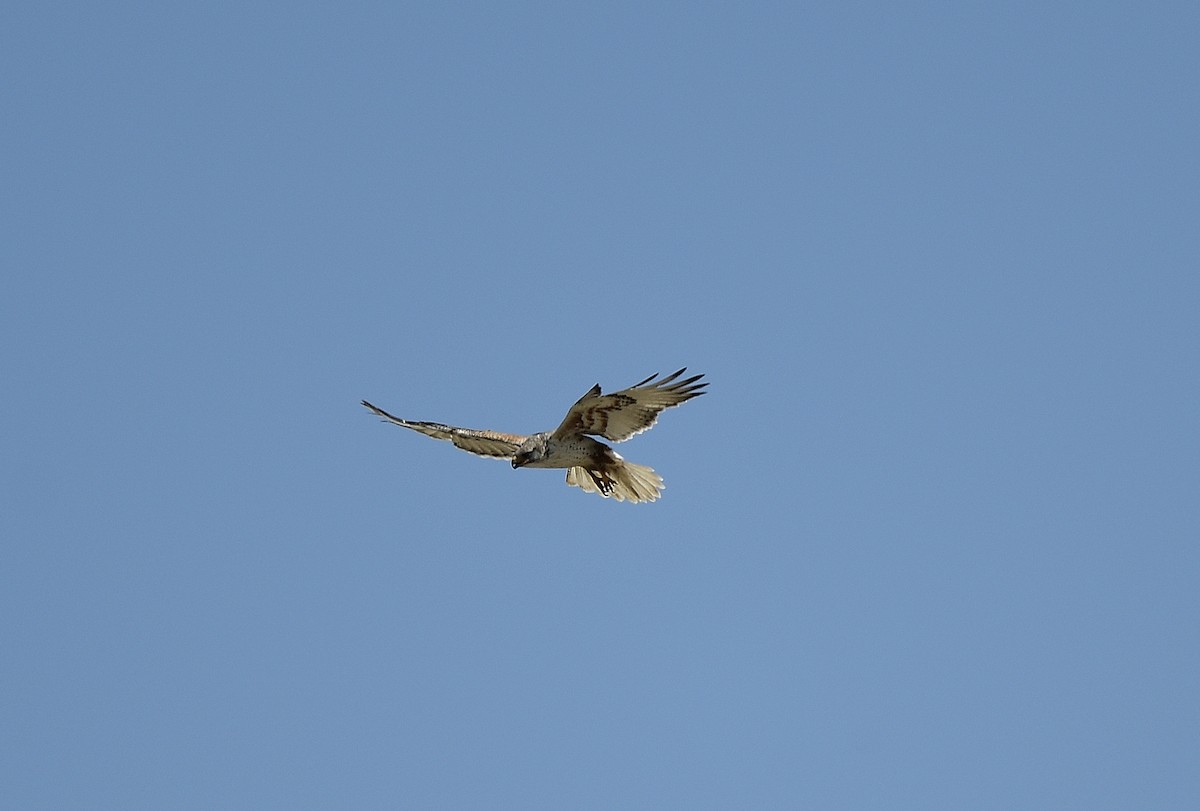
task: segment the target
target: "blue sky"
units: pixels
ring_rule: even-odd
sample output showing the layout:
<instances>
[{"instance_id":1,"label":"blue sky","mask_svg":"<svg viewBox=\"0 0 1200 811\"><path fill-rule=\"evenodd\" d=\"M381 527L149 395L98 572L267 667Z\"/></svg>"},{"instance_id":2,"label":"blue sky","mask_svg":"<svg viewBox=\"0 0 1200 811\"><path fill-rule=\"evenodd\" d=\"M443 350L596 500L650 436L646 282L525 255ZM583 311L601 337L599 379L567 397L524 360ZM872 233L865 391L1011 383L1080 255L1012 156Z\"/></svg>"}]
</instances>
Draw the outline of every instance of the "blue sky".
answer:
<instances>
[{"instance_id":1,"label":"blue sky","mask_svg":"<svg viewBox=\"0 0 1200 811\"><path fill-rule=\"evenodd\" d=\"M1200 792L1200 395L1199 14L1191 4L375 4L112 4L15 5L0 33L3 439L0 575L0 805L12 808L1191 808ZM357 404L363 397L405 417L517 432L548 430L593 382L612 389L685 365L708 376L712 388L618 450L664 475L666 496L654 505L616 504L565 486L558 471L514 470L379 422Z\"/></svg>"}]
</instances>

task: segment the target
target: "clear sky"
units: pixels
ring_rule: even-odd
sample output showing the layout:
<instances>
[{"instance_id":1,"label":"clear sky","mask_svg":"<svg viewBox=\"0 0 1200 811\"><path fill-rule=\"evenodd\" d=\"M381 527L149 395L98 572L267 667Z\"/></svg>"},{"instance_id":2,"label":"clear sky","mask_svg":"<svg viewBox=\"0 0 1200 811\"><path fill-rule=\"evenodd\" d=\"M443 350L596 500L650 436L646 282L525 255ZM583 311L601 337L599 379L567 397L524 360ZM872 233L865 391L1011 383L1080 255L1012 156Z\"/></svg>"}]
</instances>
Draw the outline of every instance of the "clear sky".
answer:
<instances>
[{"instance_id":1,"label":"clear sky","mask_svg":"<svg viewBox=\"0 0 1200 811\"><path fill-rule=\"evenodd\" d=\"M0 32L1 471L0 497L0 807L16 809L594 808L1047 809L1195 808L1200 786L1200 14L1195 3L357 3L11 4ZM708 375L710 390L617 450L665 476L665 498L649 506L616 503L564 486L562 472L511 468L380 422L358 405L363 397L404 417L516 432L549 430L592 383L615 389L683 365Z\"/></svg>"}]
</instances>

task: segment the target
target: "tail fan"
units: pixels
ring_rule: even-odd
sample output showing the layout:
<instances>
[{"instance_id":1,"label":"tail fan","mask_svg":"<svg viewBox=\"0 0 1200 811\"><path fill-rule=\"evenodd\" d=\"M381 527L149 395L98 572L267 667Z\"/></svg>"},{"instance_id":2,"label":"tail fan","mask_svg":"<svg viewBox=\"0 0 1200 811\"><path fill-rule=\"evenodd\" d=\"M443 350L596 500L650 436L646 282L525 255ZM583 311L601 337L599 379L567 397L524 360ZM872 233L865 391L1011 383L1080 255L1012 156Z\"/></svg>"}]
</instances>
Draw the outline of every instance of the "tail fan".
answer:
<instances>
[{"instance_id":1,"label":"tail fan","mask_svg":"<svg viewBox=\"0 0 1200 811\"><path fill-rule=\"evenodd\" d=\"M649 467L635 464L618 459L610 463L600 470L590 470L580 467L569 468L565 479L568 485L577 487L586 492L594 492L604 497L634 503L652 502L657 500L665 488L662 477Z\"/></svg>"}]
</instances>

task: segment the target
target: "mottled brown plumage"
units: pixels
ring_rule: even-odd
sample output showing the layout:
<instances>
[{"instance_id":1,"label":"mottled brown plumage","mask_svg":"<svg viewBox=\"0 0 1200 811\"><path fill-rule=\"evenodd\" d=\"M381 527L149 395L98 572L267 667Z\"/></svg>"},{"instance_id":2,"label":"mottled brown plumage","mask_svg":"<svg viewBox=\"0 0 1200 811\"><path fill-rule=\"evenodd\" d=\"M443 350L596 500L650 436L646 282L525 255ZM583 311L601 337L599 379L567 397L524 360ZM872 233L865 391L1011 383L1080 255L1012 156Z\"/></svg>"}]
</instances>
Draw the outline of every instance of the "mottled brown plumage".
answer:
<instances>
[{"instance_id":1,"label":"mottled brown plumage","mask_svg":"<svg viewBox=\"0 0 1200 811\"><path fill-rule=\"evenodd\" d=\"M653 375L630 387L606 396L596 384L576 402L555 431L524 435L461 428L430 422L411 421L396 417L364 400L362 404L383 419L434 438L453 442L459 448L477 455L510 459L513 468L524 467L567 469L566 483L619 501L644 502L657 500L664 488L662 478L650 468L625 461L610 447L591 437L598 436L616 442L623 441L654 426L661 412L702 394L707 382L699 382L703 375L677 380L687 369L680 370L664 378Z\"/></svg>"}]
</instances>

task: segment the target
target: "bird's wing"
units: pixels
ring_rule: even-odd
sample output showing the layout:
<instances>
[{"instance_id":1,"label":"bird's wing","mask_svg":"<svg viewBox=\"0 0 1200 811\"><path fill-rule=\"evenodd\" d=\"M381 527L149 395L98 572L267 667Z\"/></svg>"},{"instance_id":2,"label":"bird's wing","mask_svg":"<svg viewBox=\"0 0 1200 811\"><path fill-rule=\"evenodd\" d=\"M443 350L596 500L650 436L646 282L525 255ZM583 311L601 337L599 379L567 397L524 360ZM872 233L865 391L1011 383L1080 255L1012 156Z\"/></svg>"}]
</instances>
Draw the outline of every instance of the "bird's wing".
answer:
<instances>
[{"instance_id":1,"label":"bird's wing","mask_svg":"<svg viewBox=\"0 0 1200 811\"><path fill-rule=\"evenodd\" d=\"M697 383L704 375L698 375L677 381L686 368L658 380L656 374L622 391L604 395L597 384L572 406L563 422L552 435L556 439L582 435L595 435L617 442L622 441L653 426L661 412L702 394L707 383Z\"/></svg>"},{"instance_id":2,"label":"bird's wing","mask_svg":"<svg viewBox=\"0 0 1200 811\"><path fill-rule=\"evenodd\" d=\"M405 420L394 416L364 400L361 404L377 415L390 422L416 431L436 439L452 441L458 448L477 455L498 458L511 458L527 437L523 436L492 431L461 428L437 423Z\"/></svg>"}]
</instances>

